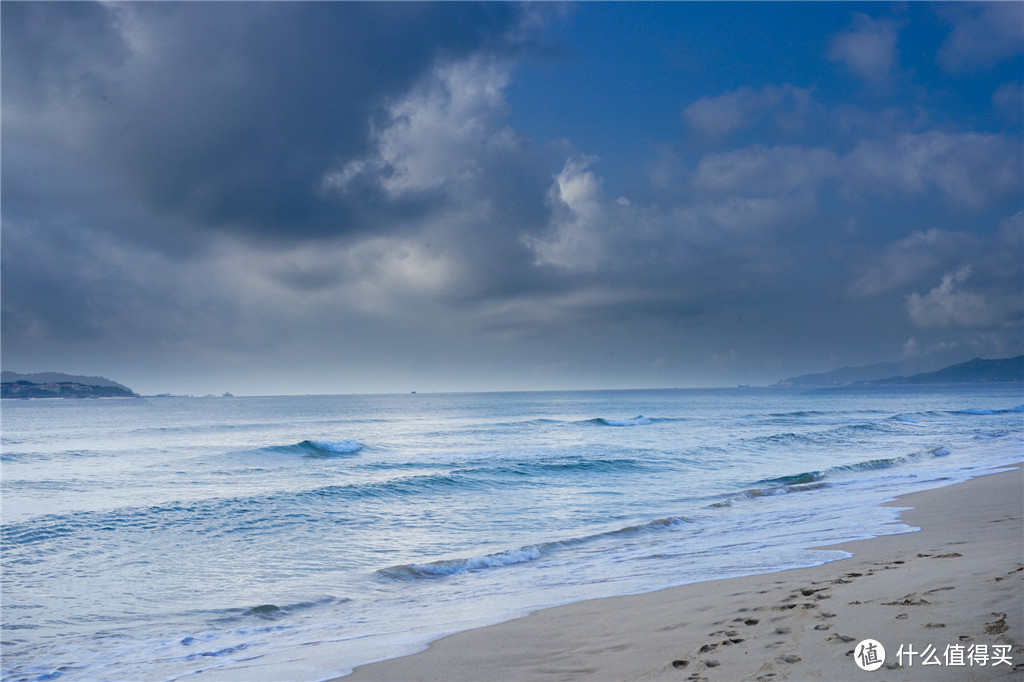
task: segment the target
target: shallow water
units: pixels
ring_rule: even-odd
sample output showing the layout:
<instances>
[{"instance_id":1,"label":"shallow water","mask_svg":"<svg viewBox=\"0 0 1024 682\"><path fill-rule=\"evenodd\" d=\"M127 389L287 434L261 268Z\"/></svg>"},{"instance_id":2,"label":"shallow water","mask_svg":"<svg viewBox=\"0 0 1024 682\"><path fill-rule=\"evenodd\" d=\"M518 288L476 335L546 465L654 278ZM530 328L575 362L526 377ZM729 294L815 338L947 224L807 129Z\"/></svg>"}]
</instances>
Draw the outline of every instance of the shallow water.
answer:
<instances>
[{"instance_id":1,"label":"shallow water","mask_svg":"<svg viewBox=\"0 0 1024 682\"><path fill-rule=\"evenodd\" d=\"M818 564L844 555L805 548L910 529L889 524L897 512L878 503L906 492L946 485L1021 459L1024 452L1024 396L1020 386L876 387L811 390L798 388L186 399L3 401L3 673L5 679L172 679L202 671L217 679L244 678L256 667L266 678L319 679L346 672L357 664L413 650L437 635L519 615L539 606L654 589L713 578Z\"/></svg>"}]
</instances>

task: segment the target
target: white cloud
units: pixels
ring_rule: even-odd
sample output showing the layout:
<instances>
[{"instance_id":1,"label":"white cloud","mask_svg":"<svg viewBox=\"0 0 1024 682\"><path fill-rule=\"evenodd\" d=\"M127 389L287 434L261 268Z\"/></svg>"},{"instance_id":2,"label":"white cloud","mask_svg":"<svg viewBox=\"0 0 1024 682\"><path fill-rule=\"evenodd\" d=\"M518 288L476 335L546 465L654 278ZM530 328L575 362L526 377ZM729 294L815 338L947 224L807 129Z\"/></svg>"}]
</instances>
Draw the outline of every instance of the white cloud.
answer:
<instances>
[{"instance_id":1,"label":"white cloud","mask_svg":"<svg viewBox=\"0 0 1024 682\"><path fill-rule=\"evenodd\" d=\"M812 192L806 191L786 196L758 197L748 197L728 196L717 201L702 203L699 208L716 225L734 233L743 232L747 233L766 232L770 234L773 229L804 219L814 214L816 207L816 201Z\"/></svg>"},{"instance_id":2,"label":"white cloud","mask_svg":"<svg viewBox=\"0 0 1024 682\"><path fill-rule=\"evenodd\" d=\"M838 169L836 154L830 150L823 148L792 146L765 147L759 144L730 152L709 154L702 157L691 180L694 189L702 193L754 195L755 196L774 195L811 190L817 187L823 179L834 176Z\"/></svg>"},{"instance_id":3,"label":"white cloud","mask_svg":"<svg viewBox=\"0 0 1024 682\"><path fill-rule=\"evenodd\" d=\"M992 94L992 102L994 109L1009 122L1019 124L1024 116L1024 86L1018 81L1004 83Z\"/></svg>"},{"instance_id":4,"label":"white cloud","mask_svg":"<svg viewBox=\"0 0 1024 682\"><path fill-rule=\"evenodd\" d=\"M903 345L901 358L906 361L919 361L937 356L942 357L949 357L946 364L958 361L954 359L964 344L954 341L940 341L922 346L915 337L910 337ZM980 349L985 347L984 343L979 343L979 339L974 339L969 342L973 346Z\"/></svg>"},{"instance_id":5,"label":"white cloud","mask_svg":"<svg viewBox=\"0 0 1024 682\"><path fill-rule=\"evenodd\" d=\"M946 8L945 13L953 25L950 35L938 50L937 61L946 71L959 72L988 68L1024 52L1024 5L1018 2L986 2L982 3L955 3Z\"/></svg>"},{"instance_id":6,"label":"white cloud","mask_svg":"<svg viewBox=\"0 0 1024 682\"><path fill-rule=\"evenodd\" d=\"M971 267L966 265L955 271L943 276L940 285L934 288L924 297L914 292L907 297L907 308L913 323L919 327L984 327L989 325L992 320L985 298L981 295L963 290L962 286L971 276Z\"/></svg>"},{"instance_id":7,"label":"white cloud","mask_svg":"<svg viewBox=\"0 0 1024 682\"><path fill-rule=\"evenodd\" d=\"M970 208L982 208L993 199L1020 190L1022 147L998 135L975 133L952 134L932 131L920 134L905 133L892 140L873 140L862 142L844 160L845 187L849 191L870 191L874 193L919 195L937 188L945 201Z\"/></svg>"},{"instance_id":8,"label":"white cloud","mask_svg":"<svg viewBox=\"0 0 1024 682\"><path fill-rule=\"evenodd\" d=\"M388 109L387 123L374 132L375 151L369 157L353 160L324 177L324 187L345 190L355 179L363 177L378 185L392 197L439 188L447 183L471 180L480 176L487 157L516 150L521 144L516 134L500 121L508 114L503 91L508 85L511 66L503 61L482 57L437 66L426 81Z\"/></svg>"},{"instance_id":9,"label":"white cloud","mask_svg":"<svg viewBox=\"0 0 1024 682\"><path fill-rule=\"evenodd\" d=\"M537 264L552 265L568 270L591 271L597 268L606 256L605 234L608 229L606 200L601 190L602 181L587 169L594 159L586 158L579 160L569 159L550 188L548 200L553 212L553 223L550 235L546 238L526 238L527 245L535 252ZM625 204L617 203L619 207L629 206Z\"/></svg>"},{"instance_id":10,"label":"white cloud","mask_svg":"<svg viewBox=\"0 0 1024 682\"><path fill-rule=\"evenodd\" d=\"M906 237L886 246L877 258L850 287L850 293L860 296L870 296L892 290L926 275L938 268L963 249L970 240L970 236L964 233L947 231L932 228L926 231L916 230Z\"/></svg>"},{"instance_id":11,"label":"white cloud","mask_svg":"<svg viewBox=\"0 0 1024 682\"><path fill-rule=\"evenodd\" d=\"M921 354L920 345L914 337L909 337L903 346L902 355L903 359L910 359L918 357Z\"/></svg>"},{"instance_id":12,"label":"white cloud","mask_svg":"<svg viewBox=\"0 0 1024 682\"><path fill-rule=\"evenodd\" d=\"M775 112L776 123L785 128L794 127L809 107L811 95L810 90L799 88L789 84L779 86L769 85L757 90L742 86L733 92L713 97L705 96L685 108L682 113L688 124L698 132L714 136L722 136L751 125L770 112Z\"/></svg>"},{"instance_id":13,"label":"white cloud","mask_svg":"<svg viewBox=\"0 0 1024 682\"><path fill-rule=\"evenodd\" d=\"M849 70L859 77L873 84L884 84L889 81L897 64L898 59L896 48L898 37L897 26L890 20L885 19L873 20L864 14L857 14L852 29L836 36L833 40L828 53L830 60L844 63Z\"/></svg>"}]
</instances>

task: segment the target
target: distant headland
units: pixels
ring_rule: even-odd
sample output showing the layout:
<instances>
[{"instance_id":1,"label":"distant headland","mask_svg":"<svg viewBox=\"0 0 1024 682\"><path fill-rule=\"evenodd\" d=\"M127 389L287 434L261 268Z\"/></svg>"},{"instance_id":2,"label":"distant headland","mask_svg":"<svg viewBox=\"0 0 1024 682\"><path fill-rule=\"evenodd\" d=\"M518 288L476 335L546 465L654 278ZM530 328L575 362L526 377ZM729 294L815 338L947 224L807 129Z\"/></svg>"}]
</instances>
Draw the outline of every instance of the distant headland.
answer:
<instances>
[{"instance_id":1,"label":"distant headland","mask_svg":"<svg viewBox=\"0 0 1024 682\"><path fill-rule=\"evenodd\" d=\"M975 358L969 361L929 372L913 373L907 375L899 374L901 367L900 363L882 363L857 367L848 367L821 374L811 374L788 378L777 385L809 386L870 385L963 383L1024 382L1024 355L1018 357L999 359L985 359Z\"/></svg>"},{"instance_id":2,"label":"distant headland","mask_svg":"<svg viewBox=\"0 0 1024 682\"><path fill-rule=\"evenodd\" d=\"M72 375L52 372L28 374L22 374L4 369L0 375L0 398L24 399L37 398L71 398L75 399L109 397L140 397L134 391L123 385L103 377Z\"/></svg>"}]
</instances>

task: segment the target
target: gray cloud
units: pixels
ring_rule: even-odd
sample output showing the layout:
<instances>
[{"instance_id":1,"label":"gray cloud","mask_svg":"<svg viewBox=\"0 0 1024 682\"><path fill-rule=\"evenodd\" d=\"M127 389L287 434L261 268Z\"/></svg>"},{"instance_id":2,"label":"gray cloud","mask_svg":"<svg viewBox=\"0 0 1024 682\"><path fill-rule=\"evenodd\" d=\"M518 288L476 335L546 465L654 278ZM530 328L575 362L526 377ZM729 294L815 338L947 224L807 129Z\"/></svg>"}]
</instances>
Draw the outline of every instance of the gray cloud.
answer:
<instances>
[{"instance_id":1,"label":"gray cloud","mask_svg":"<svg viewBox=\"0 0 1024 682\"><path fill-rule=\"evenodd\" d=\"M898 55L897 51L898 33L897 27L891 19L881 19L875 20L863 14L857 14L850 30L834 37L829 49L828 57L832 60L841 62L852 72L859 77L873 84L882 85L888 83L898 66Z\"/></svg>"},{"instance_id":2,"label":"gray cloud","mask_svg":"<svg viewBox=\"0 0 1024 682\"><path fill-rule=\"evenodd\" d=\"M759 84L672 105L688 125L680 135L707 134L693 145L668 137L651 143L669 160L651 187L613 187L615 158L600 159L590 150L530 139L514 126L509 94L544 20L536 7L452 4L60 5L4 4L4 354L34 368L100 372L89 365L49 367L54 357L129 366L146 377L153 359L195 372L261 376L278 390L334 390L344 386L389 389L411 377L454 377L441 387L485 387L492 376L521 387L605 381L613 385L713 383L748 372L751 380L775 380L792 365L837 354L849 363L894 357L913 334L915 348L1011 348L1020 334L1021 224L1018 214L1023 150L1012 135L909 123L907 113L861 109L850 126L852 105L814 100L812 86ZM893 25L864 19L835 55L869 77L896 69Z\"/></svg>"},{"instance_id":3,"label":"gray cloud","mask_svg":"<svg viewBox=\"0 0 1024 682\"><path fill-rule=\"evenodd\" d=\"M966 249L975 247L976 239L968 233L938 230L933 228L926 231L914 231L911 235L887 245L851 286L851 293L861 296L871 296L896 289L929 274L963 254Z\"/></svg>"},{"instance_id":4,"label":"gray cloud","mask_svg":"<svg viewBox=\"0 0 1024 682\"><path fill-rule=\"evenodd\" d=\"M984 331L980 336L966 338L968 342L985 338L996 344L1001 350L1013 348L1012 335L1024 333L1024 299L1020 296L1024 285L1024 214L1018 213L1011 218L1004 220L997 232L980 239L976 236L941 234L917 235L917 240L928 242L935 254L935 246L946 250L949 255L945 262L962 262L956 269L943 274L938 284L923 294L915 291L907 295L906 304L910 319L918 328L960 328Z\"/></svg>"},{"instance_id":5,"label":"gray cloud","mask_svg":"<svg viewBox=\"0 0 1024 682\"><path fill-rule=\"evenodd\" d=\"M60 5L26 3L5 8L4 50L17 55L16 68L5 69L4 89L6 138L5 155L31 165L54 164L69 173L99 175L160 214L176 215L199 230L227 230L258 236L317 236L376 228L419 207L366 200L347 202L325 200L317 194L324 173L344 160L364 154L371 144L371 121L385 102L406 92L440 57L457 58L481 48L510 49L503 37L517 25L513 6L348 4L342 3L240 5L211 3L189 5L81 4L69 10ZM18 211L23 193L33 192L31 176L16 182L5 196L6 209ZM44 136L49 158L38 160L31 144ZM65 196L67 204L79 206L88 198L81 193Z\"/></svg>"},{"instance_id":6,"label":"gray cloud","mask_svg":"<svg viewBox=\"0 0 1024 682\"><path fill-rule=\"evenodd\" d=\"M774 124L784 129L801 128L811 105L811 93L810 89L794 87L791 83L780 86L769 85L757 90L742 86L731 92L712 97L706 96L685 107L682 113L684 118L698 133L718 137L723 136L752 125L769 115Z\"/></svg>"},{"instance_id":7,"label":"gray cloud","mask_svg":"<svg viewBox=\"0 0 1024 682\"><path fill-rule=\"evenodd\" d=\"M1007 122L1019 125L1024 117L1024 84L1017 82L1009 82L1001 84L992 95L992 103L994 108Z\"/></svg>"},{"instance_id":8,"label":"gray cloud","mask_svg":"<svg viewBox=\"0 0 1024 682\"><path fill-rule=\"evenodd\" d=\"M909 294L907 304L911 319L918 327L945 326L974 327L983 327L991 324L991 316L986 300L982 295L965 290L964 286L970 277L971 267L967 265L954 272L944 275L939 285L923 296L916 293Z\"/></svg>"},{"instance_id":9,"label":"gray cloud","mask_svg":"<svg viewBox=\"0 0 1024 682\"><path fill-rule=\"evenodd\" d=\"M937 61L944 69L958 73L979 69L989 68L1007 59L1020 55L1024 48L1024 8L1019 2L988 2L984 3L953 4L940 9L952 26L952 31L937 53Z\"/></svg>"},{"instance_id":10,"label":"gray cloud","mask_svg":"<svg viewBox=\"0 0 1024 682\"><path fill-rule=\"evenodd\" d=\"M974 208L979 208L1018 192L1021 185L1022 148L1006 136L975 133L950 134L938 131L930 131L922 134L904 133L891 140L867 140L857 145L846 160L852 182L847 186L853 191L868 191L882 195L922 195L934 193L941 199L951 204Z\"/></svg>"}]
</instances>

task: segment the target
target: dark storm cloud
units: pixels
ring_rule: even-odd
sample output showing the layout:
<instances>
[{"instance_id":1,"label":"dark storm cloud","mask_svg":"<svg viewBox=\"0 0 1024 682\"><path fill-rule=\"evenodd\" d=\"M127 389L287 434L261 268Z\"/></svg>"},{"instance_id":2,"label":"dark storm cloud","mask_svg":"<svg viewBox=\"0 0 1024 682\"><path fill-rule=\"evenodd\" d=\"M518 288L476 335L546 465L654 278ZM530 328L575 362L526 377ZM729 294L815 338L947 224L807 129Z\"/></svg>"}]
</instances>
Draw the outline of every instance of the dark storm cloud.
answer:
<instances>
[{"instance_id":1,"label":"dark storm cloud","mask_svg":"<svg viewBox=\"0 0 1024 682\"><path fill-rule=\"evenodd\" d=\"M402 291L427 285L452 249L474 257L459 260L482 272L498 272L515 262L483 244L499 233L515 250L523 219L508 207L518 204L524 216L540 216L547 179L530 154L504 159L502 150L527 144L513 135L502 140L494 155L472 154L482 188L494 177L501 185L486 192L486 211L473 211L472 186L455 181L393 193L381 186L380 178L402 172L393 162L358 180L358 191L341 192L324 185L325 176L377 151L377 130L400 126L409 114L393 110L420 82L442 110L453 92L430 90L436 68L484 53L496 66L532 39L521 10L513 5L350 3L204 3L180 4L4 3L3 8L4 195L3 314L5 357L46 364L47 358L192 353L197 362L219 349L276 348L303 329L350 327L362 308L377 312L399 305ZM445 293L466 297L480 287L458 285ZM443 112L442 125L458 125L460 112ZM502 227L491 221L496 210L509 213ZM493 129L473 130L470 146ZM416 154L416 138L405 145Z\"/></svg>"},{"instance_id":2,"label":"dark storm cloud","mask_svg":"<svg viewBox=\"0 0 1024 682\"><path fill-rule=\"evenodd\" d=\"M179 218L174 228L220 229L273 237L338 234L385 225L425 209L414 201L382 202L364 194L346 201L318 194L322 176L331 167L367 150L372 120L384 104L416 83L438 58L456 59L483 47L498 51L509 48L507 37L516 24L517 9L510 5L400 5L389 3L304 3L96 4L20 3L4 6L4 50L5 152L11 171L5 194L5 211L17 218L25 200L35 212L36 183L71 187L60 199L80 210L90 190L72 176L102 176L129 201L143 202L155 215ZM130 230L160 229L158 225L131 224Z\"/></svg>"},{"instance_id":3,"label":"dark storm cloud","mask_svg":"<svg viewBox=\"0 0 1024 682\"><path fill-rule=\"evenodd\" d=\"M318 3L61 5L4 3L4 349L22 370L52 369L53 358L78 357L144 367L171 357L194 374L230 366L253 379L248 391L381 390L429 371L452 378L440 388L514 386L679 384L766 381L827 366L951 352L994 355L1020 346L1024 236L1019 197L1024 163L1018 130L971 120L936 120L927 96L878 105L878 93L828 92L811 81L753 83L678 97L667 112L675 127L626 144L646 145L655 161L630 185L615 182L623 159L578 145L578 138L617 140L623 131L599 110L619 95L602 90L606 74L572 61L571 77L592 84L595 100L575 102L559 120L565 137L533 140L521 131L549 102L515 99L530 82L525 64L550 22L546 6ZM822 43L817 59L865 84L912 78L918 53L899 49L912 24L884 18L847 17L848 27ZM994 108L1020 84L993 81L976 101ZM314 385L280 382L296 373Z\"/></svg>"}]
</instances>

